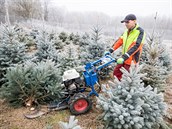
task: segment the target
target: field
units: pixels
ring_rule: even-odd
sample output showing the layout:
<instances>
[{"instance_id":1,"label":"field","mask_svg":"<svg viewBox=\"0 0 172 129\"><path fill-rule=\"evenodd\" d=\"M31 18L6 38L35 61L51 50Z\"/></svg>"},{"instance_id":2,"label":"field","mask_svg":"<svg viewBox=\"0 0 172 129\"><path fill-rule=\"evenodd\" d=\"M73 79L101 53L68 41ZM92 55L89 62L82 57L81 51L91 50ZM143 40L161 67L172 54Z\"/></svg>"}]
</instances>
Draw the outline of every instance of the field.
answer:
<instances>
[{"instance_id":1,"label":"field","mask_svg":"<svg viewBox=\"0 0 172 129\"><path fill-rule=\"evenodd\" d=\"M0 129L59 129L58 121L68 121L71 114L70 114L69 110L55 111L54 111L39 118L33 119L26 119L23 114L29 112L30 108L23 107L15 109L15 108L10 107L2 100L0 100ZM89 113L82 115L76 116L76 119L78 119L78 123L83 129L87 129L90 128L94 129L101 128L99 127L100 123L95 119L99 116L100 112L95 107L95 103L94 101L93 107ZM172 75L169 75L168 79L167 80L167 86L165 91L164 94L165 101L168 105L168 109L167 116L163 118L170 124L172 124ZM162 42L166 45L167 45L167 49L169 50L169 54L172 56L172 41L166 41ZM96 100L95 96L92 100Z\"/></svg>"}]
</instances>

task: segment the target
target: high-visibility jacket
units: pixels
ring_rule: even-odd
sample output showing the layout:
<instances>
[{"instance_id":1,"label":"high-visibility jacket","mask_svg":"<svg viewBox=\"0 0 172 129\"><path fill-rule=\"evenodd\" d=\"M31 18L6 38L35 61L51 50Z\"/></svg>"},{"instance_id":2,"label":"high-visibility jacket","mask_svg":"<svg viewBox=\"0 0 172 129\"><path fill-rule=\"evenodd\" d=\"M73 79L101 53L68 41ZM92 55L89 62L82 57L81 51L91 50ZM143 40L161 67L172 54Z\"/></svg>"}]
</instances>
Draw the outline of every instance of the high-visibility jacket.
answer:
<instances>
[{"instance_id":1,"label":"high-visibility jacket","mask_svg":"<svg viewBox=\"0 0 172 129\"><path fill-rule=\"evenodd\" d=\"M130 30L126 30L120 38L114 43L113 48L115 50L119 48L121 45L122 47L122 52L123 56L122 56L124 59L124 63L130 65L131 65L132 60L135 64L139 62L140 56L142 52L142 48L145 38L145 33L143 29L137 25L136 24L135 28L129 31Z\"/></svg>"}]
</instances>

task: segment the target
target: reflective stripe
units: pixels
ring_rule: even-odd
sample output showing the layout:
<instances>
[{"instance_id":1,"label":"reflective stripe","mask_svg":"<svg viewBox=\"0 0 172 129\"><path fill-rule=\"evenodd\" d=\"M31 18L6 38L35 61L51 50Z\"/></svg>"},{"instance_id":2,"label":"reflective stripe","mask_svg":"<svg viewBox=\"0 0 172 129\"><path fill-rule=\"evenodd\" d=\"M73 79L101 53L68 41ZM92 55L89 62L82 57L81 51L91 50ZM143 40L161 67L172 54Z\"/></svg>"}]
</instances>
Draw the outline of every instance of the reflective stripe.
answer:
<instances>
[{"instance_id":1,"label":"reflective stripe","mask_svg":"<svg viewBox=\"0 0 172 129\"><path fill-rule=\"evenodd\" d=\"M127 53L124 53L129 57L131 56Z\"/></svg>"}]
</instances>

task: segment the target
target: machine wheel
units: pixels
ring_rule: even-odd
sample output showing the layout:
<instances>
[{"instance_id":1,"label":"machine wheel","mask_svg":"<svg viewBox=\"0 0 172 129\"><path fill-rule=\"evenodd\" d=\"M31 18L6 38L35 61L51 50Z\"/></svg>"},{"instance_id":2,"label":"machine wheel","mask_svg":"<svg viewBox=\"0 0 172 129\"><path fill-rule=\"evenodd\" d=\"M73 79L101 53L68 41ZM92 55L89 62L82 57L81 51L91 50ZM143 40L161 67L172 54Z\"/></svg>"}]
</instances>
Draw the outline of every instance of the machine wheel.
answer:
<instances>
[{"instance_id":1,"label":"machine wheel","mask_svg":"<svg viewBox=\"0 0 172 129\"><path fill-rule=\"evenodd\" d=\"M92 104L90 99L84 94L80 93L75 94L72 98L71 96L71 99L69 100L69 104L70 112L75 115L83 114L87 112L91 109Z\"/></svg>"}]
</instances>

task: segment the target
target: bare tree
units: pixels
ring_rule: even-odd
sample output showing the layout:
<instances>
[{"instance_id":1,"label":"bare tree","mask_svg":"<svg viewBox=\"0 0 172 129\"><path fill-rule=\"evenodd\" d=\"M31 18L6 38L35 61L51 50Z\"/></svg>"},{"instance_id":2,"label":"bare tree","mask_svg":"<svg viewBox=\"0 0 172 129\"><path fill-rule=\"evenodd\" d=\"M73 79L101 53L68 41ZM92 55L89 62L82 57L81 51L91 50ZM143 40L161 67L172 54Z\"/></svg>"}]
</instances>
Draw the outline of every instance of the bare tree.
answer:
<instances>
[{"instance_id":1,"label":"bare tree","mask_svg":"<svg viewBox=\"0 0 172 129\"><path fill-rule=\"evenodd\" d=\"M0 13L4 13L4 10L5 0L0 0Z\"/></svg>"},{"instance_id":2,"label":"bare tree","mask_svg":"<svg viewBox=\"0 0 172 129\"><path fill-rule=\"evenodd\" d=\"M0 0L0 22L4 22L5 12L5 0Z\"/></svg>"},{"instance_id":3,"label":"bare tree","mask_svg":"<svg viewBox=\"0 0 172 129\"><path fill-rule=\"evenodd\" d=\"M56 22L58 22L59 26L62 27L65 19L66 11L64 8L60 7L53 7L55 8L51 8L49 15L49 19L51 19L51 21Z\"/></svg>"},{"instance_id":4,"label":"bare tree","mask_svg":"<svg viewBox=\"0 0 172 129\"><path fill-rule=\"evenodd\" d=\"M8 6L8 2L9 1L5 0L5 14L6 12L5 18L5 22L9 25L10 25L9 14Z\"/></svg>"},{"instance_id":5,"label":"bare tree","mask_svg":"<svg viewBox=\"0 0 172 129\"><path fill-rule=\"evenodd\" d=\"M16 15L23 17L25 20L34 18L38 19L41 18L41 4L40 0L15 0L11 1L11 4L14 4L10 6L13 7L13 11L17 14Z\"/></svg>"},{"instance_id":6,"label":"bare tree","mask_svg":"<svg viewBox=\"0 0 172 129\"><path fill-rule=\"evenodd\" d=\"M49 13L48 10L49 12L48 7L51 0L44 0L43 3L43 15L44 21L48 21L48 15Z\"/></svg>"}]
</instances>

